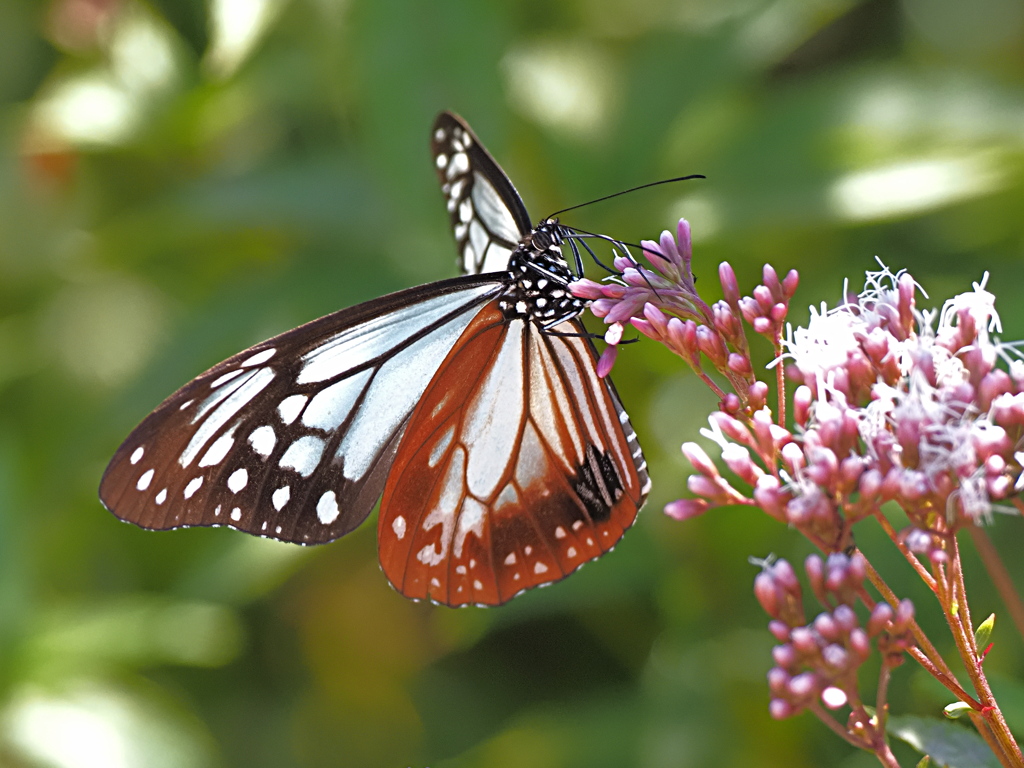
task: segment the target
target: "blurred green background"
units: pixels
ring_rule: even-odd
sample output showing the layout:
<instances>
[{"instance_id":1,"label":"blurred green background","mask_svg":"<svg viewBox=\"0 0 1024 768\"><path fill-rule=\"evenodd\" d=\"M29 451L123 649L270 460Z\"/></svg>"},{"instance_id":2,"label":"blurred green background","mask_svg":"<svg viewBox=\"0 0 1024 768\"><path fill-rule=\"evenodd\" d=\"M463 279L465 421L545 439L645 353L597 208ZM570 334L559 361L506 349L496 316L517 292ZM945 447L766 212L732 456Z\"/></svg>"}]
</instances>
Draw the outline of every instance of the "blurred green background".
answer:
<instances>
[{"instance_id":1,"label":"blurred green background","mask_svg":"<svg viewBox=\"0 0 1024 768\"><path fill-rule=\"evenodd\" d=\"M808 716L771 722L764 680L772 643L751 588L750 555L801 559L809 550L795 535L751 510L722 510L682 525L662 516L661 507L686 489L679 444L696 436L715 400L668 354L646 341L622 350L615 378L649 458L654 489L646 509L615 552L558 585L526 595L499 609L449 609L410 603L389 588L376 563L374 521L333 546L303 549L217 529L150 533L119 523L100 506L95 493L105 463L130 429L171 391L212 364L252 343L339 308L455 273L455 253L427 148L430 121L444 107L465 115L518 186L534 216L657 178L703 172L709 180L653 189L571 213L567 222L630 240L655 236L683 214L693 222L698 287L717 299L716 264L728 258L748 291L765 261L802 272L794 319L805 318L807 304L839 299L844 276L857 288L878 254L893 269L907 267L939 303L990 271L1007 338L1024 338L1024 4L1015 0L635 0L442 0L1 0L0 5L0 765L93 768L248 766L602 767L873 766ZM933 606L875 530L864 528L857 540L902 594L911 595L939 648L952 647ZM935 714L950 698L908 663L893 682L893 711ZM985 666L1016 702L1024 649L1005 622ZM1019 580L1020 523L1004 516L994 533ZM998 609L984 574L969 557L977 616Z\"/></svg>"}]
</instances>

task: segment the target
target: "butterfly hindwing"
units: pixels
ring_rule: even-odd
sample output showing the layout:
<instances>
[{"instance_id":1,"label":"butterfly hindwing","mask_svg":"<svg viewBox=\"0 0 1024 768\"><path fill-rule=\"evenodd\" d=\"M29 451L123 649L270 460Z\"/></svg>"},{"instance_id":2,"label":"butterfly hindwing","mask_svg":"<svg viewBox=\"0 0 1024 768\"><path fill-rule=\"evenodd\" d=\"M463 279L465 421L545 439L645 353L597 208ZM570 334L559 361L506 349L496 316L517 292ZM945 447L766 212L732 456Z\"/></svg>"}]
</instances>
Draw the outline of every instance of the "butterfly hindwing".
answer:
<instances>
[{"instance_id":1,"label":"butterfly hindwing","mask_svg":"<svg viewBox=\"0 0 1024 768\"><path fill-rule=\"evenodd\" d=\"M459 255L460 270L466 275L506 270L509 256L523 237L532 231L532 224L520 196L504 172L461 118L450 112L441 112L433 126L431 147L439 180L444 194Z\"/></svg>"},{"instance_id":2,"label":"butterfly hindwing","mask_svg":"<svg viewBox=\"0 0 1024 768\"><path fill-rule=\"evenodd\" d=\"M325 317L253 347L215 366L174 393L133 431L111 461L101 483L100 496L105 505L120 518L154 530L196 525L227 525L255 534L302 543L321 543L350 532L368 515L378 498L408 416L439 365L480 307L502 292L503 283L476 277L462 277L396 293Z\"/></svg>"},{"instance_id":3,"label":"butterfly hindwing","mask_svg":"<svg viewBox=\"0 0 1024 768\"><path fill-rule=\"evenodd\" d=\"M613 390L596 375L596 353L587 338L542 333L531 321L504 318L494 302L476 316L437 373L413 412L384 490L378 526L378 543L382 568L395 587L406 596L450 605L503 603L525 589L555 581L609 550L632 524L649 488L646 465L627 417ZM561 332L581 333L584 327L576 319L558 326Z\"/></svg>"}]
</instances>

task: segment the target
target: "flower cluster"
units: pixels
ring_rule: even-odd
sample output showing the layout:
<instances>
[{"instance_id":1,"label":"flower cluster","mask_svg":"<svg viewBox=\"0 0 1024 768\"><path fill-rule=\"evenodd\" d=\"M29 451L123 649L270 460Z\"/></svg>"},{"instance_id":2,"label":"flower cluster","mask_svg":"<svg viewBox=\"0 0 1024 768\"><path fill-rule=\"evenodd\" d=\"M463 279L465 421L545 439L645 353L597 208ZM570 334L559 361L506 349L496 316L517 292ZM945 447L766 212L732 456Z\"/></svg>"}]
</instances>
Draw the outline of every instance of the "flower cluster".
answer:
<instances>
[{"instance_id":1,"label":"flower cluster","mask_svg":"<svg viewBox=\"0 0 1024 768\"><path fill-rule=\"evenodd\" d=\"M691 268L692 248L689 223L680 219L676 239L666 230L658 243L643 241L641 245L651 269L642 266L626 255L616 256L614 264L621 274L603 283L581 278L569 287L575 296L592 301L591 311L610 326L604 340L609 344L598 371L605 376L614 362L626 323L650 338L663 344L689 364L707 384L723 398L723 408L729 412L757 409L768 391L754 376L742 319L773 341L779 338L789 306L798 284L797 272L792 271L781 281L770 266L764 268L764 283L756 288L752 297L740 298L737 281L731 267L724 263L719 271L726 298L709 307L697 293ZM726 394L708 377L703 368L702 356L729 380L734 392Z\"/></svg>"},{"instance_id":2,"label":"flower cluster","mask_svg":"<svg viewBox=\"0 0 1024 768\"><path fill-rule=\"evenodd\" d=\"M903 663L903 651L915 645L911 625L915 614L910 600L903 600L895 610L885 603L874 603L866 626L862 626L854 607L865 596L866 562L861 554L847 555L835 552L825 560L814 554L806 559L805 570L813 593L826 609L809 622L805 619L801 587L793 569L785 559L766 564L755 580L754 593L771 619L768 629L778 642L772 653L776 665L766 675L772 699L769 708L773 717L780 719L796 714L806 708L816 709L819 701L832 711L849 704L852 718L867 725L870 721L859 695L857 675L859 668L871 656L873 645L881 651L885 666L891 668Z\"/></svg>"},{"instance_id":3,"label":"flower cluster","mask_svg":"<svg viewBox=\"0 0 1024 768\"><path fill-rule=\"evenodd\" d=\"M697 294L691 268L690 229L680 220L675 239L666 231L658 243L642 243L650 269L623 255L614 260L620 274L601 283L582 279L571 286L609 326L598 373L605 375L613 365L626 325L674 351L721 399L702 434L720 447L724 473L698 444L686 441L681 449L696 471L686 479L692 497L670 502L664 512L680 520L726 504L756 507L804 535L826 555L809 557L804 566L812 591L826 610L807 622L799 581L786 561L765 564L755 583L755 594L771 618L775 666L768 674L772 715L780 719L807 709L847 741L875 753L885 766L896 766L883 729L889 673L908 653L955 696L1003 765L1024 767L1024 757L995 701L981 665L989 644L972 629L956 532L967 528L988 561L998 556L978 525L997 512L1024 509L1018 497L1024 486L1024 357L1017 345L1000 343L991 335L1001 329L986 278L933 312L916 307L921 288L906 272L869 271L863 291L831 307L812 308L808 325L794 330L785 323L799 279L792 271L782 278L769 266L763 268L762 283L742 297L730 265L718 268L724 299L710 306ZM852 526L870 517L878 523L937 599L975 693L969 693L914 620L914 606L896 595L855 546ZM778 399L774 412L768 402L770 387L755 374L745 329L765 337L772 346ZM882 659L874 709L863 704L857 689L857 670L876 651ZM988 569L1002 597L1024 611L1002 568ZM909 524L896 531L882 507L893 502L904 511ZM841 726L828 711L849 706L848 722ZM708 374L715 371L729 383L724 389ZM878 600L864 587L867 578L884 600ZM866 622L859 619L855 604L866 607ZM787 401L787 381L798 385Z\"/></svg>"}]
</instances>

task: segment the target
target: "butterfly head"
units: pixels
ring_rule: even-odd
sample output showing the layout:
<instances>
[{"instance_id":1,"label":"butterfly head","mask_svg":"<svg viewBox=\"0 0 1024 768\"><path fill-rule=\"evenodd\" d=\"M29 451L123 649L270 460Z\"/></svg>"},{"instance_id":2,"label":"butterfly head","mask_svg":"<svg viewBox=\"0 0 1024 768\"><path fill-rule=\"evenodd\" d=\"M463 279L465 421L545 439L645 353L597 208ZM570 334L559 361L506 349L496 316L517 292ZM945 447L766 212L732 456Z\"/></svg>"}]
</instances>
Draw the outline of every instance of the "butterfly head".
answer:
<instances>
[{"instance_id":1,"label":"butterfly head","mask_svg":"<svg viewBox=\"0 0 1024 768\"><path fill-rule=\"evenodd\" d=\"M535 229L523 238L523 245L540 252L556 249L560 252L560 246L563 241L562 228L557 218L548 218L541 221Z\"/></svg>"}]
</instances>

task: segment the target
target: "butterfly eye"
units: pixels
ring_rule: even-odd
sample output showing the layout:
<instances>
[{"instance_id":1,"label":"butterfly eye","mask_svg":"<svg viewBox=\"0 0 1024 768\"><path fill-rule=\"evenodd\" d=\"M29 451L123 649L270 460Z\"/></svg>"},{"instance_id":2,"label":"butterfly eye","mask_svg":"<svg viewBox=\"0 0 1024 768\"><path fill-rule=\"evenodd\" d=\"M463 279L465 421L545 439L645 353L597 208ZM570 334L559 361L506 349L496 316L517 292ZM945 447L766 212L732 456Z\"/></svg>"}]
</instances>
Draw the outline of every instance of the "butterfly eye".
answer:
<instances>
[{"instance_id":1,"label":"butterfly eye","mask_svg":"<svg viewBox=\"0 0 1024 768\"><path fill-rule=\"evenodd\" d=\"M583 306L566 291L573 276L559 253L547 250L561 239L556 222L544 221L534 230L516 189L463 120L443 112L433 126L432 149L464 275L393 294L321 318L233 356L186 384L143 420L116 452L101 481L100 499L117 517L149 529L224 525L257 535L304 544L329 542L358 527L381 498L378 532L379 559L388 578L403 595L451 605L502 603L525 589L555 581L611 549L634 520L650 488L645 460L610 379L597 377L597 353L577 315Z\"/></svg>"}]
</instances>

